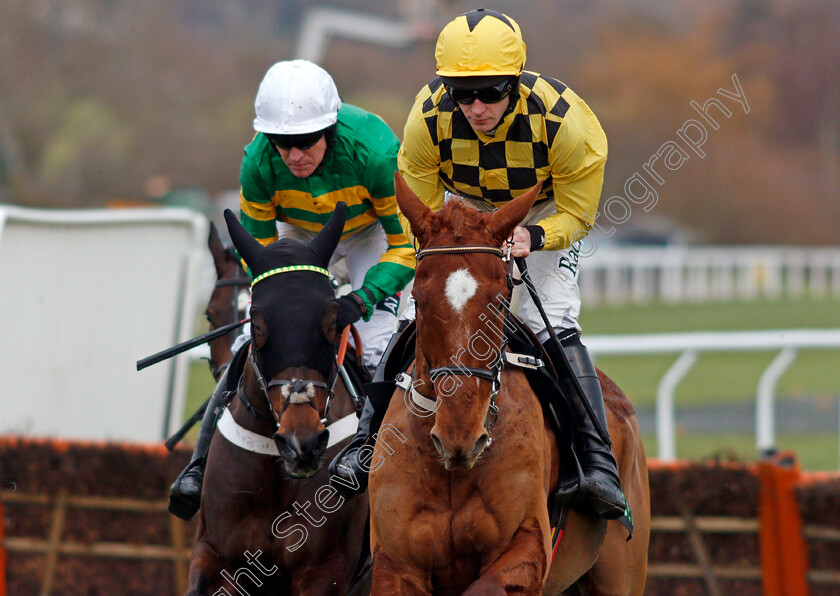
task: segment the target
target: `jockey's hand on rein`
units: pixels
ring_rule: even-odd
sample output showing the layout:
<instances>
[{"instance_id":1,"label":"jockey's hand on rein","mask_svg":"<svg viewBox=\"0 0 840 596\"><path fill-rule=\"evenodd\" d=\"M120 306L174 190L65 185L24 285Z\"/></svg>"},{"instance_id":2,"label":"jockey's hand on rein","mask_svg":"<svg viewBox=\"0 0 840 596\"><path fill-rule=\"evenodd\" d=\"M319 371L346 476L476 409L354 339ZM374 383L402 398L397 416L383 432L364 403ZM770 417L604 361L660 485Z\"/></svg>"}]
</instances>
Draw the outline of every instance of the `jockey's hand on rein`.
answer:
<instances>
[{"instance_id":1,"label":"jockey's hand on rein","mask_svg":"<svg viewBox=\"0 0 840 596\"><path fill-rule=\"evenodd\" d=\"M506 249L508 244L511 244L511 254L515 257L527 257L530 253L540 249L544 246L545 240L545 236L543 228L537 225L528 225L526 226L517 226L514 230L511 238L503 244L503 249Z\"/></svg>"},{"instance_id":2,"label":"jockey's hand on rein","mask_svg":"<svg viewBox=\"0 0 840 596\"><path fill-rule=\"evenodd\" d=\"M336 328L340 331L362 318L363 312L363 304L358 296L352 293L341 297L337 300L339 307L336 322Z\"/></svg>"}]
</instances>

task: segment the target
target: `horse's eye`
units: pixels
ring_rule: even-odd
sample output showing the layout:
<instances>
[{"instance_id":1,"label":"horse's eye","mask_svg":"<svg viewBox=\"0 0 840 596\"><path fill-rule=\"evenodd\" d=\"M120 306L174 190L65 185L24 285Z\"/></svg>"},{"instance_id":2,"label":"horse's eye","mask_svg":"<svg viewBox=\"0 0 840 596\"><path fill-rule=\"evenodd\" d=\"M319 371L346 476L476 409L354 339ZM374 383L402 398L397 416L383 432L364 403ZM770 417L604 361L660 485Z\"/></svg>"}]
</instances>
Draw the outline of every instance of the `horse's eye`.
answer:
<instances>
[{"instance_id":1,"label":"horse's eye","mask_svg":"<svg viewBox=\"0 0 840 596\"><path fill-rule=\"evenodd\" d=\"M428 301L426 292L421 291L415 288L412 293L412 297L413 297L418 307L427 305Z\"/></svg>"}]
</instances>

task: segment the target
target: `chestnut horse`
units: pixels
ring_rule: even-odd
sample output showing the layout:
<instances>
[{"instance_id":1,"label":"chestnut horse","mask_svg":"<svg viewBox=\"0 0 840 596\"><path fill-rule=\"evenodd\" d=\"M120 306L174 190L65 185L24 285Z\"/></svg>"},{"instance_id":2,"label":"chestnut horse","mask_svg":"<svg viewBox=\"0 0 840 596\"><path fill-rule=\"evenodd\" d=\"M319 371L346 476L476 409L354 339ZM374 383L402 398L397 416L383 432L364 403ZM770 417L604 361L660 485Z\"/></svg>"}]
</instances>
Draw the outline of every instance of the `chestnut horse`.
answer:
<instances>
[{"instance_id":1,"label":"chestnut horse","mask_svg":"<svg viewBox=\"0 0 840 596\"><path fill-rule=\"evenodd\" d=\"M355 433L356 406L336 373L337 309L333 287L326 267L343 231L345 208L342 202L320 234L309 243L285 238L264 247L248 234L229 210L224 215L234 244L255 277L252 288L251 327L252 344L244 363L236 394L220 418L206 464L197 537L190 563L188 596L214 596L242 594L303 595L346 594L362 557L368 510L366 494L346 500L330 487L326 465L344 444L335 440Z\"/></svg>"},{"instance_id":2,"label":"chestnut horse","mask_svg":"<svg viewBox=\"0 0 840 596\"><path fill-rule=\"evenodd\" d=\"M384 418L381 435L388 431L406 437L407 441L378 442L373 454L369 488L373 561L373 595L524 594L641 594L645 583L649 529L649 494L646 460L633 408L618 387L600 372L613 448L623 488L635 520L635 533L628 543L625 527L570 510L554 559L547 499L559 476L559 454L554 433L522 369L506 367L497 373L492 365L502 349L503 323L498 314L510 300L506 266L499 248L533 205L539 186L488 215L452 199L436 214L426 207L397 175L397 201L419 244L413 295L416 302L417 343L410 390L397 389ZM496 351L469 349L477 336ZM453 365L477 374L464 376L452 373Z\"/></svg>"}]
</instances>

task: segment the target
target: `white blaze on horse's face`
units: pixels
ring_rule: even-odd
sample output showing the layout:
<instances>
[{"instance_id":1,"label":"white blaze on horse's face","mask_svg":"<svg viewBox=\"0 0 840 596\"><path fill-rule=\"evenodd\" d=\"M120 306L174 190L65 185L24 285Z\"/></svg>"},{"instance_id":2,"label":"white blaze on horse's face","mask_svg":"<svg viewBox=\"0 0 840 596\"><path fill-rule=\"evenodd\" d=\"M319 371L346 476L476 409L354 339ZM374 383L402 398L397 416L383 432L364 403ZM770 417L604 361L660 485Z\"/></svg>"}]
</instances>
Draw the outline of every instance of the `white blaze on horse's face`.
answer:
<instances>
[{"instance_id":1,"label":"white blaze on horse's face","mask_svg":"<svg viewBox=\"0 0 840 596\"><path fill-rule=\"evenodd\" d=\"M445 290L445 294L449 303L457 312L461 312L466 303L474 296L477 290L477 283L475 279L467 269L461 268L450 274L446 281Z\"/></svg>"}]
</instances>

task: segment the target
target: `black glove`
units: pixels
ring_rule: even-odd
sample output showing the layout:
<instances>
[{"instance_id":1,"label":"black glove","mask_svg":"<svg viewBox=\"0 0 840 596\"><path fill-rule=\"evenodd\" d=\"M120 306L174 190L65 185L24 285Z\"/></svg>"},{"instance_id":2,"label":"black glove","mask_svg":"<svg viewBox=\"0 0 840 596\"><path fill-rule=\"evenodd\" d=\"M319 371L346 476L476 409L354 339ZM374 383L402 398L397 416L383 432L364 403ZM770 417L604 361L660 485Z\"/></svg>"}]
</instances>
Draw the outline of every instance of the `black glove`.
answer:
<instances>
[{"instance_id":1,"label":"black glove","mask_svg":"<svg viewBox=\"0 0 840 596\"><path fill-rule=\"evenodd\" d=\"M337 301L339 306L336 322L336 327L339 333L347 326L352 324L362 318L363 312L363 306L360 298L352 293L339 298Z\"/></svg>"}]
</instances>

